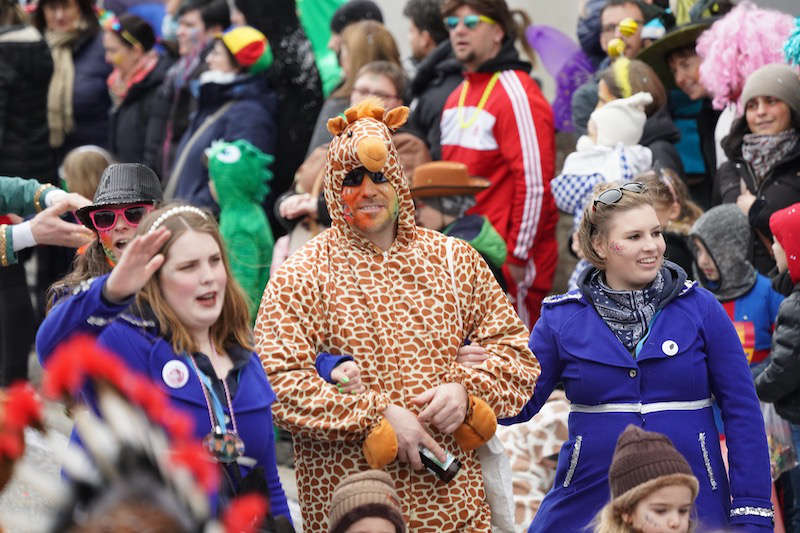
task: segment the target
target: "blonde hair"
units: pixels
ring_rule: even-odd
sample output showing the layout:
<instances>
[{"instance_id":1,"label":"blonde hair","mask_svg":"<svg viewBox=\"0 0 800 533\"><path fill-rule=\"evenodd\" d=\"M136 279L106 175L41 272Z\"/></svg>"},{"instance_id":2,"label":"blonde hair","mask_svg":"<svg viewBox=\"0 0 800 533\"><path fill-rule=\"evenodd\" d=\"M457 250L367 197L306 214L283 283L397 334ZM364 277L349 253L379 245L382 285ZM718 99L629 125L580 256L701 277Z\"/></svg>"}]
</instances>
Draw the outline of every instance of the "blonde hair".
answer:
<instances>
[{"instance_id":1,"label":"blonde hair","mask_svg":"<svg viewBox=\"0 0 800 533\"><path fill-rule=\"evenodd\" d=\"M688 234L689 230L694 223L703 213L702 208L690 199L688 188L684 182L675 171L669 168L656 168L637 175L633 180L645 184L655 204L672 205L675 201L680 207L680 211L676 220L669 222L670 229L682 234Z\"/></svg>"},{"instance_id":2,"label":"blonde hair","mask_svg":"<svg viewBox=\"0 0 800 533\"><path fill-rule=\"evenodd\" d=\"M93 198L100 181L103 172L107 167L115 162L113 156L106 150L98 146L88 145L75 148L66 155L60 170L70 192L75 192L89 199Z\"/></svg>"},{"instance_id":3,"label":"blonde hair","mask_svg":"<svg viewBox=\"0 0 800 533\"><path fill-rule=\"evenodd\" d=\"M158 252L166 257L175 241L186 232L193 231L210 235L219 246L227 280L222 308L219 318L211 327L209 333L211 341L217 351L224 351L227 345L239 345L249 350L253 350L253 339L250 327L250 315L245 294L233 277L229 262L218 226L212 215L188 211L181 211L162 220L159 226L170 230L170 237ZM161 334L169 333L173 350L177 353L192 353L198 351L198 347L187 328L179 319L166 300L161 289L159 269L138 293L136 299L136 305L141 309L146 305L151 308L158 322ZM162 214L181 204L170 204L149 213L137 227L137 236L145 235Z\"/></svg>"},{"instance_id":4,"label":"blonde hair","mask_svg":"<svg viewBox=\"0 0 800 533\"><path fill-rule=\"evenodd\" d=\"M616 182L610 182L597 185L593 191L592 198L585 208L578 232L579 244L585 259L598 269L603 269L606 261L598 255L592 243L592 239L598 236L605 237L608 233L610 223L616 214L646 205L653 206L653 199L647 190L640 193L626 190L622 192L622 196L618 202L608 205L599 202L595 208L594 204L599 194L606 190L620 187L624 183Z\"/></svg>"},{"instance_id":5,"label":"blonde hair","mask_svg":"<svg viewBox=\"0 0 800 533\"><path fill-rule=\"evenodd\" d=\"M364 65L376 61L388 61L402 67L400 55L395 39L386 27L381 23L371 20L365 20L346 26L342 33L342 47L347 47L348 59L347 64L343 64L344 80L342 86L331 95L337 98L349 98L351 94L358 72ZM402 98L402 94L397 95Z\"/></svg>"},{"instance_id":6,"label":"blonde hair","mask_svg":"<svg viewBox=\"0 0 800 533\"><path fill-rule=\"evenodd\" d=\"M633 527L625 522L622 514L632 514L640 501L654 492L664 487L678 485L684 485L691 489L693 502L698 494L698 483L695 477L684 474L672 474L652 479L633 488L608 502L598 513L590 524L592 533L634 533ZM689 533L694 533L697 524L695 516L691 516L689 523Z\"/></svg>"},{"instance_id":7,"label":"blonde hair","mask_svg":"<svg viewBox=\"0 0 800 533\"><path fill-rule=\"evenodd\" d=\"M651 116L666 104L667 100L665 88L653 69L647 64L639 60L630 60L626 58L619 58L610 66L600 73L599 79L605 83L610 93L617 99L626 98L640 92L648 92L652 97L653 101L645 107L645 113L647 117Z\"/></svg>"}]
</instances>

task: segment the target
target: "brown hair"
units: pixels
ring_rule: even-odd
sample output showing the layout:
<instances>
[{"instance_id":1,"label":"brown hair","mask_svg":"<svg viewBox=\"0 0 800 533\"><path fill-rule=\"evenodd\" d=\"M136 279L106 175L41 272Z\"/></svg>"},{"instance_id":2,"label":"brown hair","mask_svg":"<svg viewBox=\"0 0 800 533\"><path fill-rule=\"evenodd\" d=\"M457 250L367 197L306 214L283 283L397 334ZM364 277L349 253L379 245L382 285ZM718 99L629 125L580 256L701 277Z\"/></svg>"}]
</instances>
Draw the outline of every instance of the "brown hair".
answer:
<instances>
[{"instance_id":1,"label":"brown hair","mask_svg":"<svg viewBox=\"0 0 800 533\"><path fill-rule=\"evenodd\" d=\"M442 6L442 16L446 17L451 15L458 9L463 6L469 7L475 11L496 21L501 27L506 37L512 40L518 39L530 61L535 66L535 54L530 44L525 37L525 29L532 24L530 17L526 12L520 9L510 10L505 0L445 0ZM520 22L513 20L516 15L520 18Z\"/></svg>"},{"instance_id":2,"label":"brown hair","mask_svg":"<svg viewBox=\"0 0 800 533\"><path fill-rule=\"evenodd\" d=\"M666 95L665 88L653 69L643 61L622 59L629 62L628 71L628 80L632 94L626 96L617 82L613 64L600 73L599 80L604 82L613 96L619 99L640 92L646 92L650 94L653 100L644 110L648 118L666 104Z\"/></svg>"},{"instance_id":3,"label":"brown hair","mask_svg":"<svg viewBox=\"0 0 800 533\"><path fill-rule=\"evenodd\" d=\"M405 72L400 65L389 61L381 60L368 63L361 67L354 78L354 82L363 75L367 74L384 76L389 79L395 89L396 97L403 101L405 93L407 80Z\"/></svg>"},{"instance_id":4,"label":"brown hair","mask_svg":"<svg viewBox=\"0 0 800 533\"><path fill-rule=\"evenodd\" d=\"M672 229L679 233L687 235L692 225L703 213L703 209L690 199L689 192L687 186L674 170L667 168L658 168L644 172L636 176L633 180L645 184L655 204L670 205L676 201L681 208L677 219L671 222Z\"/></svg>"},{"instance_id":5,"label":"brown hair","mask_svg":"<svg viewBox=\"0 0 800 533\"><path fill-rule=\"evenodd\" d=\"M61 168L68 190L80 194L89 199L93 198L100 181L103 171L111 164L116 162L111 154L103 148L92 145L76 147L66 155Z\"/></svg>"},{"instance_id":6,"label":"brown hair","mask_svg":"<svg viewBox=\"0 0 800 533\"><path fill-rule=\"evenodd\" d=\"M9 2L4 0L5 1L0 1L0 26L9 26L23 24L27 23L28 19L27 15L21 6L14 0Z\"/></svg>"},{"instance_id":7,"label":"brown hair","mask_svg":"<svg viewBox=\"0 0 800 533\"><path fill-rule=\"evenodd\" d=\"M589 525L594 533L634 533L633 527L625 522L622 514L632 514L640 501L654 492L664 487L679 485L686 485L692 492L692 500L696 498L698 489L697 480L684 474L671 475L659 477L637 486L608 502L598 513ZM690 515L689 526L689 533L693 533L696 529L697 524L696 515L696 510L693 505L693 510Z\"/></svg>"},{"instance_id":8,"label":"brown hair","mask_svg":"<svg viewBox=\"0 0 800 533\"><path fill-rule=\"evenodd\" d=\"M47 311L49 311L58 300L69 293L83 282L108 273L113 270L98 238L87 246L86 250L77 253L73 261L72 270L63 278L53 283L47 291Z\"/></svg>"},{"instance_id":9,"label":"brown hair","mask_svg":"<svg viewBox=\"0 0 800 533\"><path fill-rule=\"evenodd\" d=\"M253 339L250 327L250 317L246 296L232 275L229 262L218 226L211 214L200 215L196 212L184 211L170 215L158 226L170 229L170 237L158 252L167 257L172 246L179 237L189 231L209 234L218 243L227 278L223 304L220 316L210 329L210 337L216 349L221 352L229 345L239 345L249 350L253 350ZM172 347L176 353L191 353L197 351L198 347L189 332L166 301L160 289L160 268L138 293L136 299L136 304L140 308L147 304L151 308L159 324L159 328L162 333L169 333ZM136 235L145 235L162 214L182 204L169 204L148 214L138 226Z\"/></svg>"},{"instance_id":10,"label":"brown hair","mask_svg":"<svg viewBox=\"0 0 800 533\"><path fill-rule=\"evenodd\" d=\"M401 59L395 39L386 27L381 23L371 20L364 20L346 26L342 33L342 47L346 46L349 57L348 64L342 66L344 74L344 83L331 95L337 98L349 98L351 94L356 77L356 73L365 65L372 62L381 60L391 62L401 67Z\"/></svg>"},{"instance_id":11,"label":"brown hair","mask_svg":"<svg viewBox=\"0 0 800 533\"><path fill-rule=\"evenodd\" d=\"M99 29L99 23L94 10L94 0L75 0L81 14L82 22L86 23L93 33ZM44 8L49 5L60 5L67 4L69 0L40 0L37 4L32 16L32 24L42 33L47 30L44 12Z\"/></svg>"},{"instance_id":12,"label":"brown hair","mask_svg":"<svg viewBox=\"0 0 800 533\"><path fill-rule=\"evenodd\" d=\"M617 182L601 183L594 189L591 200L585 207L578 231L578 237L581 251L585 259L598 269L605 269L605 260L599 256L595 250L591 240L597 236L606 237L611 222L616 214L646 205L653 206L653 199L647 190L641 193L624 190L621 199L617 202L610 205L598 203L595 209L594 201L600 193L606 190L620 187L622 183Z\"/></svg>"}]
</instances>

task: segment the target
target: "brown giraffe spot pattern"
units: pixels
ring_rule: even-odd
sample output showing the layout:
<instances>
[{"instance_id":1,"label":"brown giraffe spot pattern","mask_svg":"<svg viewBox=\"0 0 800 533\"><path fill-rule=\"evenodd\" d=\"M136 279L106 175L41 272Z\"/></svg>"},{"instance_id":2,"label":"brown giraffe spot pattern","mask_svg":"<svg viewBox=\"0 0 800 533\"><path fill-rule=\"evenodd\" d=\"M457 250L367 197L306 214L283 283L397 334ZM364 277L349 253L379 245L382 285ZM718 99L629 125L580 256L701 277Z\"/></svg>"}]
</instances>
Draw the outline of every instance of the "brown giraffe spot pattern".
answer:
<instances>
[{"instance_id":1,"label":"brown giraffe spot pattern","mask_svg":"<svg viewBox=\"0 0 800 533\"><path fill-rule=\"evenodd\" d=\"M293 433L297 481L305 531L327 532L327 516L332 490L345 476L369 468L362 452L363 441L390 402L418 413L422 410L409 401L427 389L449 382L462 383L469 393L485 400L499 417L517 414L531 396L540 367L527 346L528 333L477 252L464 241L454 241L455 284L450 281L444 234L415 227L413 203L386 125L399 126L398 116L371 110L347 113L347 124L329 146L325 183L325 193L334 226L311 240L284 263L266 287L255 329L257 350L279 401L272 407L277 424ZM480 464L475 453L461 450L453 437L430 430L435 440L463 463L452 482L445 484L426 471L414 473L408 465L393 461L385 469L395 480L410 532L490 531L490 511L485 499ZM343 219L339 194L344 173L360 164L355 146L365 136L377 136L387 142L388 158L383 170L400 198L397 238L386 253L352 231ZM353 354L368 392L357 395L341 394L317 374L314 363L317 353ZM486 348L492 357L473 369L456 364L457 350L465 337Z\"/></svg>"}]
</instances>

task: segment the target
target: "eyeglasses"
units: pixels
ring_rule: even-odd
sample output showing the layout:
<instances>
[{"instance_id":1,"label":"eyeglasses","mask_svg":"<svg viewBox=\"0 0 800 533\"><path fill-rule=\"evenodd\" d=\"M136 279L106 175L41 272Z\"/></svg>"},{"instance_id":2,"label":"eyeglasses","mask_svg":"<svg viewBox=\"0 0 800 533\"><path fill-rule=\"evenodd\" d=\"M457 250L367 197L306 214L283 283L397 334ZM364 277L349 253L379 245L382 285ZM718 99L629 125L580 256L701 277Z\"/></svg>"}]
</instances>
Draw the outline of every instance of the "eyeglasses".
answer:
<instances>
[{"instance_id":1,"label":"eyeglasses","mask_svg":"<svg viewBox=\"0 0 800 533\"><path fill-rule=\"evenodd\" d=\"M618 202L622 199L624 191L636 193L643 193L648 189L643 183L635 182L629 182L618 188L613 188L605 190L596 197L593 202L593 211L596 211L597 205L599 203L605 205L612 205Z\"/></svg>"},{"instance_id":2,"label":"eyeglasses","mask_svg":"<svg viewBox=\"0 0 800 533\"><path fill-rule=\"evenodd\" d=\"M480 22L484 22L488 24L496 24L496 21L487 16L481 15L471 14L460 18L456 16L449 16L444 19L444 23L448 30L455 30L458 26L459 22L463 22L464 26L468 29L473 30Z\"/></svg>"},{"instance_id":3,"label":"eyeglasses","mask_svg":"<svg viewBox=\"0 0 800 533\"><path fill-rule=\"evenodd\" d=\"M117 208L105 208L89 212L89 216L94 226L98 230L109 230L115 227L120 215L130 226L135 227L140 223L143 217L153 209L153 205L149 204L135 204Z\"/></svg>"},{"instance_id":4,"label":"eyeglasses","mask_svg":"<svg viewBox=\"0 0 800 533\"><path fill-rule=\"evenodd\" d=\"M369 176L372 182L377 185L389 182L388 180L382 172L371 172L362 167L359 167L348 172L345 176L342 183L342 187L357 187L361 185L365 176Z\"/></svg>"},{"instance_id":5,"label":"eyeglasses","mask_svg":"<svg viewBox=\"0 0 800 533\"><path fill-rule=\"evenodd\" d=\"M363 96L373 96L381 99L386 100L398 99L398 96L368 89L363 89L358 87L354 87L352 91L356 94Z\"/></svg>"}]
</instances>

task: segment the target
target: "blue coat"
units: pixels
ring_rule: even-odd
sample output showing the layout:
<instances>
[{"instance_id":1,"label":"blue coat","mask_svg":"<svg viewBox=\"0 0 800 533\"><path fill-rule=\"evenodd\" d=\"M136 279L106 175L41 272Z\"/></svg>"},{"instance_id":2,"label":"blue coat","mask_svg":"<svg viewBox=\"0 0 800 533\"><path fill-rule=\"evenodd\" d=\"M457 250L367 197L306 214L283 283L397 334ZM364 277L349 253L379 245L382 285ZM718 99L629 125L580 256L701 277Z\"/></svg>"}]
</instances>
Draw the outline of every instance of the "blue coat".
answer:
<instances>
[{"instance_id":1,"label":"blue coat","mask_svg":"<svg viewBox=\"0 0 800 533\"><path fill-rule=\"evenodd\" d=\"M769 460L764 426L751 377L738 337L726 313L711 293L688 281L684 289L655 316L636 359L625 349L582 293L575 291L546 299L529 343L542 368L533 397L516 418L500 421L506 425L529 420L542 407L558 381L564 384L566 395L573 405L569 420L569 438L560 451L554 487L543 500L529 532L581 531L609 499L608 470L618 436L629 423L666 434L690 464L701 485L695 508L702 528L741 526L748 531L772 531L772 519L758 514L771 515L771 485ZM726 428L730 468L730 485L725 472L711 407L699 407L713 396L721 409ZM643 404L646 412L585 412L600 404ZM698 402L682 406L685 410L660 410L654 402Z\"/></svg>"},{"instance_id":2,"label":"blue coat","mask_svg":"<svg viewBox=\"0 0 800 533\"><path fill-rule=\"evenodd\" d=\"M170 399L174 407L190 415L194 423L196 436L199 440L211 431L209 416L199 379L190 365L185 365L189 372L189 379L182 387L174 388L167 385L162 376L162 370L168 361L177 360L186 363L157 332L154 324L148 327L124 312L131 300L118 305L111 304L102 297L102 290L108 275L104 275L84 284L76 294L62 299L51 311L43 322L37 335L37 348L41 360L45 362L60 342L78 331L99 334L98 342L118 354L132 370L146 375L160 386ZM290 517L285 494L282 488L276 465L271 405L276 399L257 356L250 352L250 360L240 371L238 388L232 400L239 432L245 444L245 455L256 459L256 466L263 466L270 500L270 513ZM243 477L250 470L246 467L240 467Z\"/></svg>"},{"instance_id":3,"label":"blue coat","mask_svg":"<svg viewBox=\"0 0 800 533\"><path fill-rule=\"evenodd\" d=\"M197 111L192 118L176 152L173 167L174 172L184 151L188 150L186 161L179 175L172 175L169 180L178 179L174 197L219 213L219 207L210 194L208 170L203 161L204 152L215 140L233 141L244 138L267 154L274 154L277 135L276 120L276 96L262 76L246 76L230 84L206 83L201 85ZM206 120L230 100L232 105L189 146L190 139Z\"/></svg>"}]
</instances>

